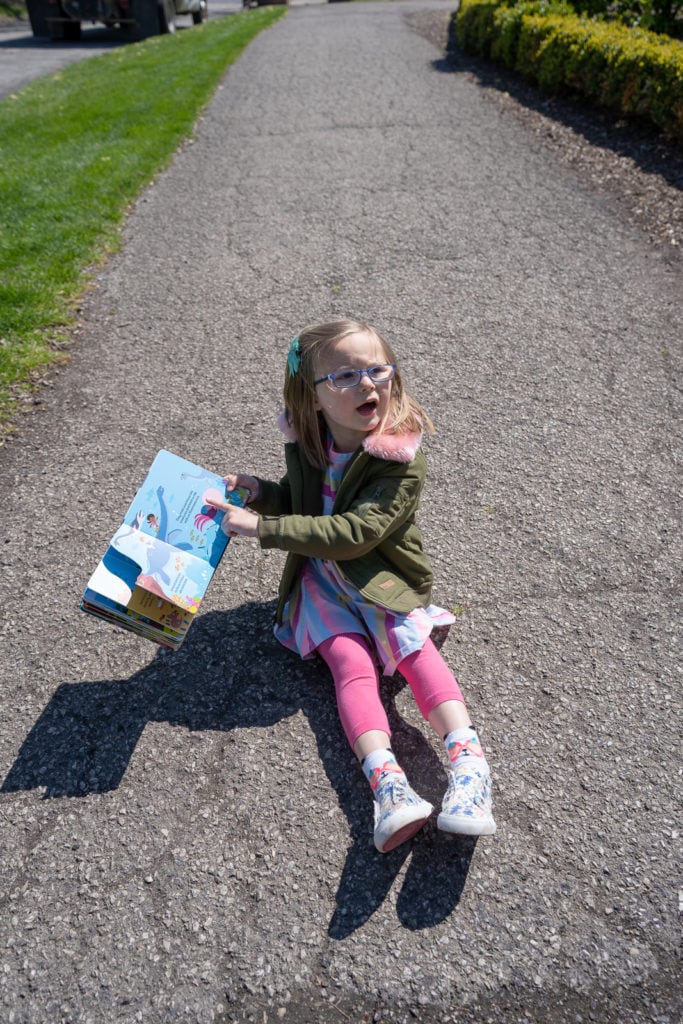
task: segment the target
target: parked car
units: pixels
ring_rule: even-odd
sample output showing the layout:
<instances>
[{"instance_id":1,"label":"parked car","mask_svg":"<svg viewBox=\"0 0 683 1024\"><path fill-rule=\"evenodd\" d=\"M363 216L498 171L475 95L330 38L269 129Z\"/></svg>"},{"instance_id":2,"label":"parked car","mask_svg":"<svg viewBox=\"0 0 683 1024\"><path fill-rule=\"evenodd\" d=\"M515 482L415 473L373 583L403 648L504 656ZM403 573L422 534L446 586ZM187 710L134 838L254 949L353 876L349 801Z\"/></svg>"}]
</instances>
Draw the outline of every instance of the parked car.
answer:
<instances>
[{"instance_id":1,"label":"parked car","mask_svg":"<svg viewBox=\"0 0 683 1024\"><path fill-rule=\"evenodd\" d=\"M81 26L83 22L102 23L109 27L117 26L134 39L140 39L155 35L174 32L176 27L175 20L178 15L191 15L194 24L199 24L207 18L207 0L26 0L33 35L37 37L48 36L54 40L79 40L81 33Z\"/></svg>"}]
</instances>

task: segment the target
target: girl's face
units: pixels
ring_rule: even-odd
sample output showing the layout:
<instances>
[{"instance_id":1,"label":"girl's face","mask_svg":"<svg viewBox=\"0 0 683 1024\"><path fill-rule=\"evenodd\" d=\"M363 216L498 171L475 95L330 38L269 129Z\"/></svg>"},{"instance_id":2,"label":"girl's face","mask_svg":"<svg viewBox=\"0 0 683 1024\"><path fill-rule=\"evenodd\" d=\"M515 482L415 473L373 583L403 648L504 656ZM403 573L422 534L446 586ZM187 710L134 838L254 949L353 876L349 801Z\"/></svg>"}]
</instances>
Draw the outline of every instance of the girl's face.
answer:
<instances>
[{"instance_id":1,"label":"girl's face","mask_svg":"<svg viewBox=\"0 0 683 1024\"><path fill-rule=\"evenodd\" d=\"M388 411L392 382L374 383L365 373L356 387L337 389L328 380L316 385L316 410L321 412L334 441L335 448L341 452L355 451L368 433L377 428ZM332 372L348 369L363 370L389 361L381 343L375 336L363 332L348 335L327 347L316 363L316 380Z\"/></svg>"}]
</instances>

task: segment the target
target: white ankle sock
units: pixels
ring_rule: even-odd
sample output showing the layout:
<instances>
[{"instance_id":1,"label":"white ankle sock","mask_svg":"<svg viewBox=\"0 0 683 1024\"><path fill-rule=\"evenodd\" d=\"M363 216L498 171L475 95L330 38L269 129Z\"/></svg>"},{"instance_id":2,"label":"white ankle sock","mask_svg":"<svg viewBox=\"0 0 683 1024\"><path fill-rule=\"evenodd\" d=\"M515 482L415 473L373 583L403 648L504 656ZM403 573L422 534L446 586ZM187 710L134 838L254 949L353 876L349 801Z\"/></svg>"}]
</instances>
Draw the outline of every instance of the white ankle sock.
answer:
<instances>
[{"instance_id":1,"label":"white ankle sock","mask_svg":"<svg viewBox=\"0 0 683 1024\"><path fill-rule=\"evenodd\" d=\"M398 764L392 749L379 749L374 751L364 757L361 763L362 769L374 793L376 789L382 774L387 771L403 774L402 770Z\"/></svg>"},{"instance_id":2,"label":"white ankle sock","mask_svg":"<svg viewBox=\"0 0 683 1024\"><path fill-rule=\"evenodd\" d=\"M488 765L476 731L473 727L464 727L448 733L444 740L444 745L452 767L467 762L481 774L488 770Z\"/></svg>"}]
</instances>

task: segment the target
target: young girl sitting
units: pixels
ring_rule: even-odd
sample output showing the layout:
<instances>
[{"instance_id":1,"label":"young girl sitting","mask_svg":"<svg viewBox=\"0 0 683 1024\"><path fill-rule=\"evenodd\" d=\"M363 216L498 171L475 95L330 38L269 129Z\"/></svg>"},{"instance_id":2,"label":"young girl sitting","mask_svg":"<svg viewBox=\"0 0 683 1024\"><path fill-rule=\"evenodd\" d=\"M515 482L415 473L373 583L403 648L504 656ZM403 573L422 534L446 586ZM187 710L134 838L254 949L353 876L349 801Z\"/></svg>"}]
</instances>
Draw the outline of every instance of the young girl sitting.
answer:
<instances>
[{"instance_id":1,"label":"young girl sitting","mask_svg":"<svg viewBox=\"0 0 683 1024\"><path fill-rule=\"evenodd\" d=\"M423 430L434 431L428 416L405 391L394 352L373 327L348 319L307 327L292 342L288 353L281 426L286 437L286 474L278 484L241 473L227 476L228 488L247 487L251 510L228 504L213 490L205 500L225 512L221 527L231 536L258 537L261 547L288 551L279 591L275 635L282 644L305 659L318 652L332 672L341 723L374 793L374 841L379 852L388 852L420 830L433 810L410 786L390 747L390 726L379 695L378 661L384 675L400 672L410 686L422 714L443 739L449 761L448 784L436 825L445 832L479 835L494 833L489 769L458 684L429 636L435 624L453 623L453 616L430 603L432 573L415 520L427 469L420 445Z\"/></svg>"}]
</instances>

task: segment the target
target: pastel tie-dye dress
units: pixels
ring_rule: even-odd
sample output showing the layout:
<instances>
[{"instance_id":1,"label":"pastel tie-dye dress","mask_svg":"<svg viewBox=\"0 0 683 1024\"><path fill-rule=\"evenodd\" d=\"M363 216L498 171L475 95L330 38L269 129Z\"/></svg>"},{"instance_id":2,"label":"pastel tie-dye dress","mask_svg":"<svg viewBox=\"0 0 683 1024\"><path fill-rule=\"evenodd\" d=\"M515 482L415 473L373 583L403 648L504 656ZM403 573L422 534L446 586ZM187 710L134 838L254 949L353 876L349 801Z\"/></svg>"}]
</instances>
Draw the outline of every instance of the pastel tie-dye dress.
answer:
<instances>
[{"instance_id":1,"label":"pastel tie-dye dress","mask_svg":"<svg viewBox=\"0 0 683 1024\"><path fill-rule=\"evenodd\" d=\"M383 673L390 676L405 657L422 647L434 627L452 624L455 620L452 614L434 605L416 608L408 614L398 614L365 599L360 592L344 579L333 561L309 557L285 608L282 625L275 627L275 636L285 647L305 659L312 657L318 645L330 637L343 633L360 633L373 641ZM331 514L336 494L347 464L354 453L339 453L328 443L328 465L323 484L323 514Z\"/></svg>"}]
</instances>

